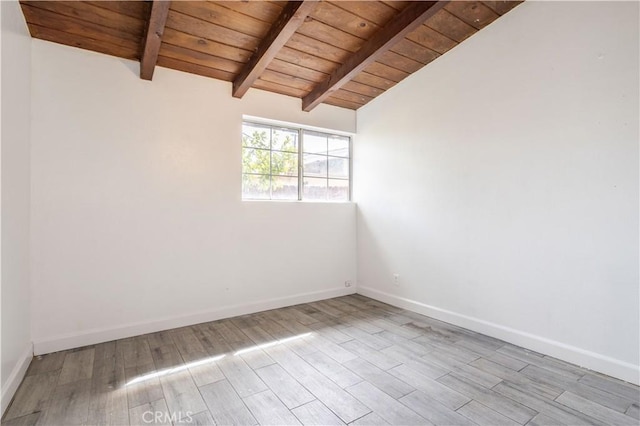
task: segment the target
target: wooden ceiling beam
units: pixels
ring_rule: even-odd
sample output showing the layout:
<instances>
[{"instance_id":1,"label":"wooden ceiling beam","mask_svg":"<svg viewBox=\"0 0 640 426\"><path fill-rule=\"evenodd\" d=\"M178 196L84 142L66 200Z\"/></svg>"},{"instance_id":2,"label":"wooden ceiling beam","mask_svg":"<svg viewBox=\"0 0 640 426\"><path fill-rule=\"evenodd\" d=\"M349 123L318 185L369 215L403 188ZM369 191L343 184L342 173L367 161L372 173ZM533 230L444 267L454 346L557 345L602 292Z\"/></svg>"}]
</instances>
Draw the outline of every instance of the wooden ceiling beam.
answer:
<instances>
[{"instance_id":1,"label":"wooden ceiling beam","mask_svg":"<svg viewBox=\"0 0 640 426\"><path fill-rule=\"evenodd\" d=\"M326 79L320 83L307 95L302 100L303 111L310 111L330 96L359 73L367 66L378 59L381 55L391 48L409 33L417 28L446 5L449 1L414 1L389 22L370 39L355 53L351 56Z\"/></svg>"},{"instance_id":2,"label":"wooden ceiling beam","mask_svg":"<svg viewBox=\"0 0 640 426\"><path fill-rule=\"evenodd\" d=\"M140 61L140 78L146 80L152 80L153 75L157 60L162 38L169 10L170 1L166 0L153 0L145 35L143 49Z\"/></svg>"},{"instance_id":3,"label":"wooden ceiling beam","mask_svg":"<svg viewBox=\"0 0 640 426\"><path fill-rule=\"evenodd\" d=\"M281 13L261 42L258 48L245 65L233 82L232 96L241 98L259 77L269 64L275 57L279 51L287 42L315 7L317 0L306 0L302 1L290 1L286 4Z\"/></svg>"}]
</instances>

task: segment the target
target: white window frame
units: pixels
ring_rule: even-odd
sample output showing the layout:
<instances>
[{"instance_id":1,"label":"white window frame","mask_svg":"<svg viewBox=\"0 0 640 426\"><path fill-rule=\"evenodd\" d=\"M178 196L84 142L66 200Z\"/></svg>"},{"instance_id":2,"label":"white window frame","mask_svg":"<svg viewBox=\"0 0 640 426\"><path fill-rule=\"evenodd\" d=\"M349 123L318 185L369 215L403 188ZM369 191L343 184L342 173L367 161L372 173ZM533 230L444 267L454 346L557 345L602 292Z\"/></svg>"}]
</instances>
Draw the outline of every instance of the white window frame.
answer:
<instances>
[{"instance_id":1,"label":"white window frame","mask_svg":"<svg viewBox=\"0 0 640 426\"><path fill-rule=\"evenodd\" d=\"M246 124L269 127L272 129L284 129L298 133L298 195L297 199L284 200L276 199L245 198L243 192L241 183L241 201L293 202L328 203L347 203L351 202L352 194L352 182L353 168L352 164L353 142L353 135L349 133L325 129L267 120L257 119L259 118L245 116L242 120L242 127ZM303 160L304 152L304 131L323 134L329 137L334 136L345 137L349 139L348 146L348 179L333 178L337 180L348 180L348 197L344 200L332 200L326 199L322 200L306 199L303 196L304 184L304 164ZM329 173L327 164L327 192L328 188ZM345 157L330 156L327 151L326 157L344 158ZM245 174L244 169L241 169L241 175ZM241 137L241 149L244 148ZM275 175L269 174L270 178ZM272 151L271 146L268 150Z\"/></svg>"}]
</instances>

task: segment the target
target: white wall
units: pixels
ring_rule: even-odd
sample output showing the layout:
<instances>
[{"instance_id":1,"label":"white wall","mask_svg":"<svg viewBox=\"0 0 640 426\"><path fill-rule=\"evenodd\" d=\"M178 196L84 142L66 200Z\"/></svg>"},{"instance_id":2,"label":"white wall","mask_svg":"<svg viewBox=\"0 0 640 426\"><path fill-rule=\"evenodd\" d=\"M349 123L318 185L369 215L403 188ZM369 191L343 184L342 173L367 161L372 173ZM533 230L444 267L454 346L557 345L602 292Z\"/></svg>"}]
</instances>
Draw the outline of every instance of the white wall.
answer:
<instances>
[{"instance_id":1,"label":"white wall","mask_svg":"<svg viewBox=\"0 0 640 426\"><path fill-rule=\"evenodd\" d=\"M1 411L4 412L20 381L31 357L29 286L29 245L30 189L29 138L31 41L18 1L1 1L0 5L1 13L1 103L1 209L1 325L2 344L1 351Z\"/></svg>"},{"instance_id":2,"label":"white wall","mask_svg":"<svg viewBox=\"0 0 640 426\"><path fill-rule=\"evenodd\" d=\"M638 383L639 346L638 181L638 2L526 2L458 47L358 111L358 138L355 150L355 199L358 204L358 260L359 292L398 304ZM400 286L392 285L392 273L400 273Z\"/></svg>"},{"instance_id":3,"label":"white wall","mask_svg":"<svg viewBox=\"0 0 640 426\"><path fill-rule=\"evenodd\" d=\"M344 287L344 280L356 280L355 229L355 205L350 203L241 202L241 121L244 114L350 132L355 131L355 112L323 105L310 113L301 112L300 100L251 89L242 100L231 98L231 84L157 67L152 82L139 80L137 63L34 39L32 83L32 240L33 340L38 353L256 310L354 292Z\"/></svg>"}]
</instances>

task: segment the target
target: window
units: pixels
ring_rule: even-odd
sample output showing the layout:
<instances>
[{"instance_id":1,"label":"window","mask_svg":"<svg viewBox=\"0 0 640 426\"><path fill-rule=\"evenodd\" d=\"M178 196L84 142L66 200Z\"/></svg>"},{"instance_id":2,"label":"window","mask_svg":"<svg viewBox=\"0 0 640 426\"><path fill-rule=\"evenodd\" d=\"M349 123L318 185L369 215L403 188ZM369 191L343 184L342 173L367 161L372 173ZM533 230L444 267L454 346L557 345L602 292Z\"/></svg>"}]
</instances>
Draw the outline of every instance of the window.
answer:
<instances>
[{"instance_id":1,"label":"window","mask_svg":"<svg viewBox=\"0 0 640 426\"><path fill-rule=\"evenodd\" d=\"M242 198L246 200L303 200L326 201L348 201L350 197L350 137L301 129L291 128L248 122L244 122L242 136Z\"/></svg>"}]
</instances>

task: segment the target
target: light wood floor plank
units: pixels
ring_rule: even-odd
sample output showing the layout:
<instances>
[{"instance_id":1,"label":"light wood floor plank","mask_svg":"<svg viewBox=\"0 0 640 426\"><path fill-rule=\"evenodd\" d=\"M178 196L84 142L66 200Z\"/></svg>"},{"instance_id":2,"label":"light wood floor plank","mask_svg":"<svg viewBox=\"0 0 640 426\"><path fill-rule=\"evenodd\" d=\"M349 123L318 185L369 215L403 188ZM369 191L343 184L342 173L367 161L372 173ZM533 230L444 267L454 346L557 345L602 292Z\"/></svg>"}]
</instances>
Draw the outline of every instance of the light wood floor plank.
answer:
<instances>
[{"instance_id":1,"label":"light wood floor plank","mask_svg":"<svg viewBox=\"0 0 640 426\"><path fill-rule=\"evenodd\" d=\"M38 412L32 414L19 417L8 420L3 420L2 423L3 426L32 426L36 425L42 412Z\"/></svg>"},{"instance_id":2,"label":"light wood floor plank","mask_svg":"<svg viewBox=\"0 0 640 426\"><path fill-rule=\"evenodd\" d=\"M391 424L408 425L421 425L430 424L427 420L406 406L400 403L368 382L362 382L345 389L352 395L377 414Z\"/></svg>"},{"instance_id":3,"label":"light wood floor plank","mask_svg":"<svg viewBox=\"0 0 640 426\"><path fill-rule=\"evenodd\" d=\"M207 406L193 380L193 379L188 369L160 377L161 386L164 394L164 398L171 413L188 413L186 412L196 413L207 410Z\"/></svg>"},{"instance_id":4,"label":"light wood floor plank","mask_svg":"<svg viewBox=\"0 0 640 426\"><path fill-rule=\"evenodd\" d=\"M91 425L129 425L128 407L124 361L122 353L116 350L116 342L109 342L96 345L95 352L88 419L87 423Z\"/></svg>"},{"instance_id":5,"label":"light wood floor plank","mask_svg":"<svg viewBox=\"0 0 640 426\"><path fill-rule=\"evenodd\" d=\"M162 331L141 336L147 339L147 341L151 350L160 346L164 346L174 344L173 338L172 338L170 330Z\"/></svg>"},{"instance_id":6,"label":"light wood floor plank","mask_svg":"<svg viewBox=\"0 0 640 426\"><path fill-rule=\"evenodd\" d=\"M456 410L470 401L470 398L436 381L413 370L405 365L401 365L390 370L388 372L418 390L452 410Z\"/></svg>"},{"instance_id":7,"label":"light wood floor plank","mask_svg":"<svg viewBox=\"0 0 640 426\"><path fill-rule=\"evenodd\" d=\"M532 419L528 422L526 426L569 426L564 423L545 414L542 413L537 415Z\"/></svg>"},{"instance_id":8,"label":"light wood floor plank","mask_svg":"<svg viewBox=\"0 0 640 426\"><path fill-rule=\"evenodd\" d=\"M588 372L579 381L579 382L620 396L626 399L634 401L640 401L640 387L609 377L594 373Z\"/></svg>"},{"instance_id":9,"label":"light wood floor plank","mask_svg":"<svg viewBox=\"0 0 640 426\"><path fill-rule=\"evenodd\" d=\"M2 425L116 425L171 424L175 425L252 424L282 424L363 425L390 424L569 425L639 425L640 387L480 334L356 294L342 297L168 330L35 357L2 420Z\"/></svg>"},{"instance_id":10,"label":"light wood floor plank","mask_svg":"<svg viewBox=\"0 0 640 426\"><path fill-rule=\"evenodd\" d=\"M268 389L266 385L246 363L241 357L231 355L224 358L217 363L229 382L240 396L241 397L245 397Z\"/></svg>"},{"instance_id":11,"label":"light wood floor plank","mask_svg":"<svg viewBox=\"0 0 640 426\"><path fill-rule=\"evenodd\" d=\"M292 409L312 401L316 398L286 372L280 365L275 364L256 370L256 373L289 409Z\"/></svg>"},{"instance_id":12,"label":"light wood floor plank","mask_svg":"<svg viewBox=\"0 0 640 426\"><path fill-rule=\"evenodd\" d=\"M27 376L23 381L17 391L12 402L5 415L5 419L11 419L28 415L42 411L46 408L55 388L60 371L59 370L45 373Z\"/></svg>"},{"instance_id":13,"label":"light wood floor plank","mask_svg":"<svg viewBox=\"0 0 640 426\"><path fill-rule=\"evenodd\" d=\"M259 424L228 381L222 380L199 388L202 395L216 424L225 425L254 425Z\"/></svg>"},{"instance_id":14,"label":"light wood floor plank","mask_svg":"<svg viewBox=\"0 0 640 426\"><path fill-rule=\"evenodd\" d=\"M640 420L640 402L635 402L637 403L634 403L629 407L625 413L626 415L636 419Z\"/></svg>"},{"instance_id":15,"label":"light wood floor plank","mask_svg":"<svg viewBox=\"0 0 640 426\"><path fill-rule=\"evenodd\" d=\"M360 358L357 358L344 364L348 368L358 376L365 380L392 397L397 399L414 391L414 387L386 372L382 370L370 363Z\"/></svg>"},{"instance_id":16,"label":"light wood floor plank","mask_svg":"<svg viewBox=\"0 0 640 426\"><path fill-rule=\"evenodd\" d=\"M208 410L196 414L186 415L174 423L175 426L181 425L188 426L208 426L215 425L215 421L212 416Z\"/></svg>"},{"instance_id":17,"label":"light wood floor plank","mask_svg":"<svg viewBox=\"0 0 640 426\"><path fill-rule=\"evenodd\" d=\"M634 402L623 397L615 395L603 390L583 384L583 383L575 381L564 376L553 373L548 370L532 365L526 367L519 372L530 379L553 386L560 389L570 391L571 393L584 398L608 408L612 409L621 413L625 413L626 411Z\"/></svg>"},{"instance_id":18,"label":"light wood floor plank","mask_svg":"<svg viewBox=\"0 0 640 426\"><path fill-rule=\"evenodd\" d=\"M157 372L153 363L134 367L125 368L125 374L127 383L126 386L128 405L130 409L141 405L150 403L164 398L163 392L158 378L155 374Z\"/></svg>"},{"instance_id":19,"label":"light wood floor plank","mask_svg":"<svg viewBox=\"0 0 640 426\"><path fill-rule=\"evenodd\" d=\"M279 347L274 347L268 351L275 360L290 374L308 390L346 423L350 422L372 411L346 392L332 381L320 373L310 365L288 349Z\"/></svg>"},{"instance_id":20,"label":"light wood floor plank","mask_svg":"<svg viewBox=\"0 0 640 426\"><path fill-rule=\"evenodd\" d=\"M322 352L315 352L301 357L322 374L332 380L339 386L343 388L361 382L363 379L352 371Z\"/></svg>"},{"instance_id":21,"label":"light wood floor plank","mask_svg":"<svg viewBox=\"0 0 640 426\"><path fill-rule=\"evenodd\" d=\"M380 351L384 354L394 359L398 362L404 364L426 376L435 379L446 375L450 370L434 364L404 348L395 345Z\"/></svg>"},{"instance_id":22,"label":"light wood floor plank","mask_svg":"<svg viewBox=\"0 0 640 426\"><path fill-rule=\"evenodd\" d=\"M503 379L517 384L528 391L538 394L548 399L553 400L563 392L562 388L558 388L550 384L542 383L538 380L534 380L520 373L484 358L481 358L472 362L471 365Z\"/></svg>"},{"instance_id":23,"label":"light wood floor plank","mask_svg":"<svg viewBox=\"0 0 640 426\"><path fill-rule=\"evenodd\" d=\"M482 425L505 426L517 426L520 424L508 418L489 408L475 401L471 401L456 411L460 414L463 415L475 423Z\"/></svg>"},{"instance_id":24,"label":"light wood floor plank","mask_svg":"<svg viewBox=\"0 0 640 426\"><path fill-rule=\"evenodd\" d=\"M310 325L309 327L314 330L320 335L326 339L331 341L337 344L340 344L354 339L350 336L349 336L337 329L332 326L333 323L322 322Z\"/></svg>"},{"instance_id":25,"label":"light wood floor plank","mask_svg":"<svg viewBox=\"0 0 640 426\"><path fill-rule=\"evenodd\" d=\"M344 423L330 410L318 400L314 400L298 407L293 409L292 412L299 420L304 425L316 426L337 425L344 425Z\"/></svg>"},{"instance_id":26,"label":"light wood floor plank","mask_svg":"<svg viewBox=\"0 0 640 426\"><path fill-rule=\"evenodd\" d=\"M153 362L149 345L147 339L141 336L124 339L116 341L116 350L122 351L124 358L125 368L136 367L152 364Z\"/></svg>"},{"instance_id":27,"label":"light wood floor plank","mask_svg":"<svg viewBox=\"0 0 640 426\"><path fill-rule=\"evenodd\" d=\"M571 408L554 401L546 399L536 394L526 392L517 385L504 381L496 386L491 390L497 393L541 413L558 420L560 423L568 425L580 425L584 424L601 425L605 424ZM481 402L479 398L475 398L480 402L505 415L508 414L501 410L499 406L491 406L491 401ZM515 420L513 416L507 416Z\"/></svg>"},{"instance_id":28,"label":"light wood floor plank","mask_svg":"<svg viewBox=\"0 0 640 426\"><path fill-rule=\"evenodd\" d=\"M90 400L91 380L88 379L84 380L76 380L69 383L57 386L49 401L47 408L40 419L38 423L49 425L83 425L87 423L89 411Z\"/></svg>"},{"instance_id":29,"label":"light wood floor plank","mask_svg":"<svg viewBox=\"0 0 640 426\"><path fill-rule=\"evenodd\" d=\"M292 425L301 424L298 420L276 396L270 389L244 398L244 402L261 425Z\"/></svg>"},{"instance_id":30,"label":"light wood floor plank","mask_svg":"<svg viewBox=\"0 0 640 426\"><path fill-rule=\"evenodd\" d=\"M353 340L343 343L341 346L353 353L366 360L372 364L383 370L387 370L402 364L402 362L397 360L382 352L373 350L357 340Z\"/></svg>"},{"instance_id":31,"label":"light wood floor plank","mask_svg":"<svg viewBox=\"0 0 640 426\"><path fill-rule=\"evenodd\" d=\"M607 408L603 406L568 391L566 391L555 400L560 403L601 421L605 424L618 426L623 425L633 425L638 424L636 420L626 415Z\"/></svg>"},{"instance_id":32,"label":"light wood floor plank","mask_svg":"<svg viewBox=\"0 0 640 426\"><path fill-rule=\"evenodd\" d=\"M49 354L37 356L33 358L28 368L27 375L33 375L45 373L55 371L61 369L67 352L66 351L62 351Z\"/></svg>"},{"instance_id":33,"label":"light wood floor plank","mask_svg":"<svg viewBox=\"0 0 640 426\"><path fill-rule=\"evenodd\" d=\"M474 423L465 417L439 403L425 394L419 391L416 391L400 399L399 401L412 409L430 422L438 425L442 424L461 425L473 425Z\"/></svg>"},{"instance_id":34,"label":"light wood floor plank","mask_svg":"<svg viewBox=\"0 0 640 426\"><path fill-rule=\"evenodd\" d=\"M171 414L164 399L162 398L157 400L134 407L129 410L129 420L131 425L142 425L151 424L155 426L165 425L170 426L172 425Z\"/></svg>"},{"instance_id":35,"label":"light wood floor plank","mask_svg":"<svg viewBox=\"0 0 640 426\"><path fill-rule=\"evenodd\" d=\"M521 424L525 424L527 422L538 413L528 405L524 405L509 398L495 392L494 390L485 388L471 381L465 379L454 374L448 374L436 380L462 394L475 400L487 406Z\"/></svg>"},{"instance_id":36,"label":"light wood floor plank","mask_svg":"<svg viewBox=\"0 0 640 426\"><path fill-rule=\"evenodd\" d=\"M58 381L58 385L62 385L82 380L91 379L93 372L93 366L95 351L95 349L91 349L67 353L63 365Z\"/></svg>"},{"instance_id":37,"label":"light wood floor plank","mask_svg":"<svg viewBox=\"0 0 640 426\"><path fill-rule=\"evenodd\" d=\"M358 426L375 426L379 425L381 426L390 424L377 414L372 412L350 423L349 425ZM425 421L425 425L427 424Z\"/></svg>"}]
</instances>

